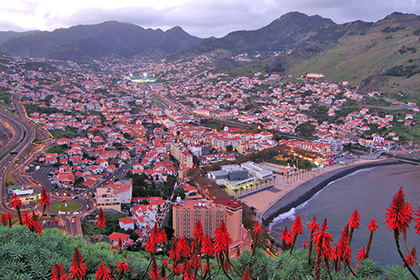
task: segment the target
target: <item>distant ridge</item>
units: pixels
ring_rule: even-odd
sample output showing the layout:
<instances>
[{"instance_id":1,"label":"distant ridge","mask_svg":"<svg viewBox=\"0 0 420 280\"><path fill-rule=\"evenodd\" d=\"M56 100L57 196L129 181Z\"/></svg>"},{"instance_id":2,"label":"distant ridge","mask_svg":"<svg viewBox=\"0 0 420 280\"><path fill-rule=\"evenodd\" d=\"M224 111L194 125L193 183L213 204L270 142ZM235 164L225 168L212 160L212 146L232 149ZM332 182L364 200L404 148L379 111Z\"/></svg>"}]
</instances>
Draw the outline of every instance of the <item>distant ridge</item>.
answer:
<instances>
[{"instance_id":1,"label":"distant ridge","mask_svg":"<svg viewBox=\"0 0 420 280\"><path fill-rule=\"evenodd\" d=\"M43 57L50 58L80 60L86 60L114 54L124 57L129 57L153 50L158 50L165 55L189 49L199 43L201 39L190 35L179 27L176 27L165 32L159 29L145 29L137 25L113 21L109 21L100 24L90 25L79 25L68 28L58 29L51 32L43 31L34 32L22 35L18 34L10 34L10 37L0 45L0 50L10 55L15 56Z\"/></svg>"}]
</instances>

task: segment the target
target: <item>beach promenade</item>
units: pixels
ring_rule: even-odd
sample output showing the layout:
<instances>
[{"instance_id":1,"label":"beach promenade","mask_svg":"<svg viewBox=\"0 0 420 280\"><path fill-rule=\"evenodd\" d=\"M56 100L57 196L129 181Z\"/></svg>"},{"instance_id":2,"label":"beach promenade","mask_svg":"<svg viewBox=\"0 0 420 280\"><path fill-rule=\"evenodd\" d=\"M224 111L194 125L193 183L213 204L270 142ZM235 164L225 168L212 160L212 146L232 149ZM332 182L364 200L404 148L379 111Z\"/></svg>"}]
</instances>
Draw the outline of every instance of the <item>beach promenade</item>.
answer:
<instances>
[{"instance_id":1,"label":"beach promenade","mask_svg":"<svg viewBox=\"0 0 420 280\"><path fill-rule=\"evenodd\" d=\"M277 215L284 213L308 200L329 183L340 178L356 171L362 169L385 165L398 164L402 162L394 159L382 159L370 160L358 159L346 165L338 165L329 166L310 171L301 171L291 175L274 174L275 178L273 187L263 191L241 199L245 203L250 207L254 207L257 214L256 220L265 224L269 224ZM263 163L260 165L270 165L270 167L274 167L282 168L279 166L273 166L269 163Z\"/></svg>"}]
</instances>

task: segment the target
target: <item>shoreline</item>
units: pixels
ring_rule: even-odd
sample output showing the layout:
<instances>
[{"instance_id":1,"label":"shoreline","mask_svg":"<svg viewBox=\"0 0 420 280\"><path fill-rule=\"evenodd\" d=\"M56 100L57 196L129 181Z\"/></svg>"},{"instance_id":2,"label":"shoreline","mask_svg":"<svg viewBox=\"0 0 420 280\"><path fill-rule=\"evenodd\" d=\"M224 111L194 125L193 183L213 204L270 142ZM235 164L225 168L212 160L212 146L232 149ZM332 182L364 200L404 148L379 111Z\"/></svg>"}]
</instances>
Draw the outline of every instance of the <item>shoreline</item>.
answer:
<instances>
[{"instance_id":1,"label":"shoreline","mask_svg":"<svg viewBox=\"0 0 420 280\"><path fill-rule=\"evenodd\" d=\"M303 182L280 197L275 201L271 203L271 206L261 213L259 218L263 224L268 225L272 222L274 218L283 213L285 213L307 201L331 182L348 175L358 170L381 166L385 166L397 164L402 164L405 162L395 159L383 159L344 166L319 175Z\"/></svg>"}]
</instances>

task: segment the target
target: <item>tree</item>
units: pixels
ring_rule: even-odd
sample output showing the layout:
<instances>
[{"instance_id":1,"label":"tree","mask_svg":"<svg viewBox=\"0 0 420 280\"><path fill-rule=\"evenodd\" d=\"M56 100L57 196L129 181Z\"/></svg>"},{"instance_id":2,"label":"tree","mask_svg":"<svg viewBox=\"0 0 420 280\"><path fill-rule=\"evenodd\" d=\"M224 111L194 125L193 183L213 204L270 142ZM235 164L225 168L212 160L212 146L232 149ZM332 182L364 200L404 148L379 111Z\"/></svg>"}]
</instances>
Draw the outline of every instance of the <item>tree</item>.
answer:
<instances>
[{"instance_id":1,"label":"tree","mask_svg":"<svg viewBox=\"0 0 420 280\"><path fill-rule=\"evenodd\" d=\"M136 232L133 232L135 231L131 232L129 237L130 237L131 240L136 240L140 237L139 236Z\"/></svg>"},{"instance_id":2,"label":"tree","mask_svg":"<svg viewBox=\"0 0 420 280\"><path fill-rule=\"evenodd\" d=\"M316 127L312 124L310 122L307 122L300 124L296 127L295 132L303 136L309 137L313 137Z\"/></svg>"},{"instance_id":3,"label":"tree","mask_svg":"<svg viewBox=\"0 0 420 280\"><path fill-rule=\"evenodd\" d=\"M179 187L175 189L173 193L173 197L172 201L175 201L178 196L182 199L186 198L185 191L182 187Z\"/></svg>"}]
</instances>

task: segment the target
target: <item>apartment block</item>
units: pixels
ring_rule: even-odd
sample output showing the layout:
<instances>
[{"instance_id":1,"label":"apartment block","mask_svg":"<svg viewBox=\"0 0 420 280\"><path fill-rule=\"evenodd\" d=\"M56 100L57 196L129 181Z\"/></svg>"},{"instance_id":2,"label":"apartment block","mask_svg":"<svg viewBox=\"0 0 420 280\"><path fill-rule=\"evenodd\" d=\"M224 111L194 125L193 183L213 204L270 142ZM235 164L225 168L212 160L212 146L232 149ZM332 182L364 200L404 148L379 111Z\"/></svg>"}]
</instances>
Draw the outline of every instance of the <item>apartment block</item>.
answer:
<instances>
[{"instance_id":1,"label":"apartment block","mask_svg":"<svg viewBox=\"0 0 420 280\"><path fill-rule=\"evenodd\" d=\"M242 222L242 214L243 210L241 205L235 200L216 200L212 201L206 200L188 200L182 201L178 199L173 208L173 229L174 227L176 237L182 237L193 238L194 227L199 219L203 227L204 235L209 235L209 237L214 238L216 228L218 228L222 220L225 222L228 231L233 241L231 245L235 246L235 248L243 243L244 236Z\"/></svg>"},{"instance_id":2,"label":"apartment block","mask_svg":"<svg viewBox=\"0 0 420 280\"><path fill-rule=\"evenodd\" d=\"M112 209L121 212L121 203L126 203L126 204L131 202L132 192L132 186L124 184L110 184L102 188L97 188L96 195L97 207L101 207L105 210L106 209Z\"/></svg>"},{"instance_id":3,"label":"apartment block","mask_svg":"<svg viewBox=\"0 0 420 280\"><path fill-rule=\"evenodd\" d=\"M170 152L173 157L178 160L179 163L183 166L191 168L193 167L193 157L189 151L186 148L182 142L177 142L179 143L171 143L171 150Z\"/></svg>"}]
</instances>

